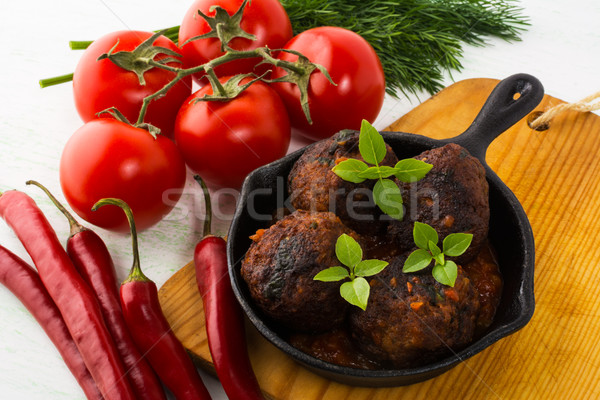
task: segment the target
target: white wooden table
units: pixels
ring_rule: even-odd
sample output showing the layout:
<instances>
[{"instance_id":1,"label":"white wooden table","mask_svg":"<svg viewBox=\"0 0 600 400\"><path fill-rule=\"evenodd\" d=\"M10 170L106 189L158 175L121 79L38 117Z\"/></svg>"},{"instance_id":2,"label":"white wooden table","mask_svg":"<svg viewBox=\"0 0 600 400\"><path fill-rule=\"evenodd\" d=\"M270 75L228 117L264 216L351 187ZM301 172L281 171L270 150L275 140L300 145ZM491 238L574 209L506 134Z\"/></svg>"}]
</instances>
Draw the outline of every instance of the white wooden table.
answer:
<instances>
[{"instance_id":1,"label":"white wooden table","mask_svg":"<svg viewBox=\"0 0 600 400\"><path fill-rule=\"evenodd\" d=\"M35 179L46 185L63 201L58 175L58 165L63 146L72 133L82 124L73 105L70 83L42 90L38 85L38 79L72 72L81 53L68 49L68 40L91 40L111 31L123 29L151 30L178 25L190 1L74 0L34 1L3 1L0 14L0 46L4 58L0 66L0 191L22 189L34 197L61 237L68 238L68 224L38 189L24 185L26 180ZM542 81L548 94L569 102L574 102L600 89L600 29L600 3L594 0L551 1L545 0L526 0L521 4L532 25L522 36L523 41L511 44L491 39L488 46L480 48L466 47L463 62L464 69L445 80L446 85L462 79L484 77L501 79L517 72L531 73ZM0 286L0 399L83 399L84 395L64 364L58 353L33 318L8 290ZM174 211L163 221L140 235L142 266L146 274L160 286L176 271L191 260L194 243L200 238L201 216L195 204L201 204L200 194L190 174L181 200ZM120 280L125 277L132 261L129 237L97 229L113 253ZM381 130L429 96L423 94L409 99L388 99L375 125ZM0 244L29 260L21 245L4 222L0 222ZM217 380L203 375L215 400L226 398ZM231 207L224 206L217 209L221 216L218 226L222 234L226 231Z\"/></svg>"}]
</instances>

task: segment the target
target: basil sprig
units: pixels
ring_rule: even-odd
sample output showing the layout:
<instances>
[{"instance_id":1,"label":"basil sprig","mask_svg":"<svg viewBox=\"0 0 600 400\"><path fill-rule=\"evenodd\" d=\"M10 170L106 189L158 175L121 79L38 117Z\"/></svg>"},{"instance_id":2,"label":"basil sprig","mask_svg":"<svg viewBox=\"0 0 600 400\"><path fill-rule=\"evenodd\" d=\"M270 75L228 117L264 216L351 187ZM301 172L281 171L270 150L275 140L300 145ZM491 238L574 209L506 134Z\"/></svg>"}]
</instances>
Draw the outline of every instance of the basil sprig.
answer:
<instances>
[{"instance_id":1,"label":"basil sprig","mask_svg":"<svg viewBox=\"0 0 600 400\"><path fill-rule=\"evenodd\" d=\"M365 310L367 305L370 292L370 287L365 277L376 275L384 269L388 264L388 262L375 259L363 260L363 252L359 244L350 235L343 234L337 238L335 250L337 258L345 266L336 266L325 269L319 272L313 279L325 282L334 282L349 279L349 281L342 283L340 287L340 295L351 304Z\"/></svg>"},{"instance_id":2,"label":"basil sprig","mask_svg":"<svg viewBox=\"0 0 600 400\"><path fill-rule=\"evenodd\" d=\"M356 159L347 159L340 162L331 170L343 180L355 183L361 183L368 179L377 179L373 189L373 198L375 203L384 213L397 220L402 220L404 215L402 194L394 181L388 178L394 176L402 182L412 183L421 179L431 170L432 165L420 160L411 158L398 161L394 167L379 165L385 157L387 152L385 141L379 132L367 121L362 120L359 137L359 152L364 161Z\"/></svg>"},{"instance_id":3,"label":"basil sprig","mask_svg":"<svg viewBox=\"0 0 600 400\"><path fill-rule=\"evenodd\" d=\"M404 264L403 269L403 273L410 273L419 271L429 266L433 260L435 263L432 270L432 274L435 280L445 285L454 286L457 276L457 264L451 260L446 259L447 256L454 257L462 255L468 248L472 241L473 235L465 233L455 233L448 235L443 241L441 250L438 245L439 237L435 229L427 224L416 221L413 230L413 239L418 248L409 255Z\"/></svg>"}]
</instances>

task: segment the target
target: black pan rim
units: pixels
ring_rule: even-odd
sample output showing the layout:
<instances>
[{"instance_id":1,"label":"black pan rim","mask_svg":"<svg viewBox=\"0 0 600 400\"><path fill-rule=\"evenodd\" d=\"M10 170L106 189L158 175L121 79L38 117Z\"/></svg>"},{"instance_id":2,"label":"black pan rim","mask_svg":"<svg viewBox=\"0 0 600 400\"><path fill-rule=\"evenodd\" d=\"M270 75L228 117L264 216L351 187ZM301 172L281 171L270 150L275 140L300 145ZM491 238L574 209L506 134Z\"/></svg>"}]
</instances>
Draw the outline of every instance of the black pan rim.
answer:
<instances>
[{"instance_id":1,"label":"black pan rim","mask_svg":"<svg viewBox=\"0 0 600 400\"><path fill-rule=\"evenodd\" d=\"M323 361L298 350L278 335L261 317L254 309L246 297L239 275L239 260L233 260L235 241L230 239L227 245L227 252L231 278L235 294L249 320L264 338L298 362L316 373L336 381L356 386L374 387L397 386L415 383L434 377L446 371L479 353L500 340L516 332L528 324L534 314L535 302L533 287L533 270L534 266L533 235L525 213L514 195L485 164L489 181L502 191L508 202L513 206L513 210L521 222L519 234L528 245L526 247L526 258L518 298L514 299L520 304L522 310L517 318L488 332L465 348L443 359L420 367L401 369L367 370L340 366ZM279 160L253 171L245 180L239 200L246 199L248 194L253 188L253 182L261 180L272 171L283 169L294 163L307 148L303 148L292 153ZM408 137L434 147L442 146L445 142L423 136L401 132L381 132L388 143L398 140L404 140ZM235 238L235 232L238 228L246 203L240 200L230 227L229 238Z\"/></svg>"}]
</instances>

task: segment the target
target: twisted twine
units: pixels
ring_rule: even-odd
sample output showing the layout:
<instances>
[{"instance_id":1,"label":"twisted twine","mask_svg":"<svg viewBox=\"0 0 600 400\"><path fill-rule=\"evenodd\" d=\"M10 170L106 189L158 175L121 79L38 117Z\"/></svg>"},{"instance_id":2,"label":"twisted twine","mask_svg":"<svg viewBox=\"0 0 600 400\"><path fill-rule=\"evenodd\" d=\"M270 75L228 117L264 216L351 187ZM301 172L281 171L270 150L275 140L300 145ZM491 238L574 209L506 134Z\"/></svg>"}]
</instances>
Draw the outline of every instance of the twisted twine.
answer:
<instances>
[{"instance_id":1,"label":"twisted twine","mask_svg":"<svg viewBox=\"0 0 600 400\"><path fill-rule=\"evenodd\" d=\"M592 104L592 101L600 98L600 91L599 91L575 103L563 103L555 106L543 112L533 113L528 121L529 126L533 129L538 130L545 130L549 128L551 120L559 114L569 110L581 112L588 112L600 110L600 100Z\"/></svg>"}]
</instances>

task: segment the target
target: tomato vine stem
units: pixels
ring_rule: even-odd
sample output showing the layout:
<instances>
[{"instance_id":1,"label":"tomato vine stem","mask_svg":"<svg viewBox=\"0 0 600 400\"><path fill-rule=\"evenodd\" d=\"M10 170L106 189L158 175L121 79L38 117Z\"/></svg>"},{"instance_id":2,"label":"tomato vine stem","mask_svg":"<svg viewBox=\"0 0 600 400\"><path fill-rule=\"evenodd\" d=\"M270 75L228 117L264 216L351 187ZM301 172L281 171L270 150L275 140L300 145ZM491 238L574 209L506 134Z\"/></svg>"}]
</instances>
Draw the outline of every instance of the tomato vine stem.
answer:
<instances>
[{"instance_id":1,"label":"tomato vine stem","mask_svg":"<svg viewBox=\"0 0 600 400\"><path fill-rule=\"evenodd\" d=\"M73 77L73 73L69 73L71 74L67 74L55 77L40 80L39 83L40 87L43 88L60 84L72 81Z\"/></svg>"},{"instance_id":2,"label":"tomato vine stem","mask_svg":"<svg viewBox=\"0 0 600 400\"><path fill-rule=\"evenodd\" d=\"M94 41L69 41L69 46L71 50L84 50L88 48L93 42Z\"/></svg>"},{"instance_id":3,"label":"tomato vine stem","mask_svg":"<svg viewBox=\"0 0 600 400\"><path fill-rule=\"evenodd\" d=\"M292 62L278 59L272 56L272 50L265 46L250 50L236 50L228 47L224 54L201 65L185 69L174 67L151 59L145 60L149 65L175 73L175 77L160 90L144 98L142 104L136 125L142 124L149 105L154 99L162 97L179 81L188 76L199 73L205 73L213 89L213 101L216 97L220 100L232 99L241 93L243 89L233 92L226 90L213 70L218 66L235 60L253 58L262 58L263 62L286 70L290 73L279 81L291 82L299 86L302 96L303 107L307 120L311 122L306 95L308 88L308 78L317 69L323 73L331 83L335 85L327 72L322 66L312 63L300 53L289 51L298 56L298 61ZM278 49L274 51L287 51L289 50ZM263 79L262 75L256 79Z\"/></svg>"}]
</instances>

